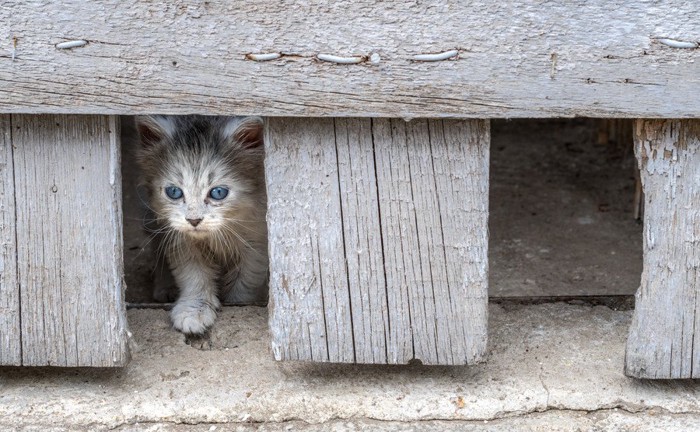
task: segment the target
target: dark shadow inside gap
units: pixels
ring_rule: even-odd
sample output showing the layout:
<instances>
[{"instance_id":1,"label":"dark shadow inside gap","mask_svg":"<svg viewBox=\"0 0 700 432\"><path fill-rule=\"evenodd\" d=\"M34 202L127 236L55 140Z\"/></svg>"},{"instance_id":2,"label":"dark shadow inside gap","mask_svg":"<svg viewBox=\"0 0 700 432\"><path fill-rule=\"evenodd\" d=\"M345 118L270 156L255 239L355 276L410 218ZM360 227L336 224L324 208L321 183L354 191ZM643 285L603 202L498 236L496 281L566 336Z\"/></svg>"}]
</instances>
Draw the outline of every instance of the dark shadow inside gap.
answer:
<instances>
[{"instance_id":1,"label":"dark shadow inside gap","mask_svg":"<svg viewBox=\"0 0 700 432\"><path fill-rule=\"evenodd\" d=\"M535 297L633 295L638 287L642 268L642 224L634 216L635 169L636 165L631 139L632 121L615 121L616 128L630 128L623 133L612 131L607 138L600 139L603 119L550 119L544 120L493 120L492 125L489 243L490 281L490 297Z\"/></svg>"},{"instance_id":2,"label":"dark shadow inside gap","mask_svg":"<svg viewBox=\"0 0 700 432\"><path fill-rule=\"evenodd\" d=\"M601 119L562 119L532 120L491 120L490 205L489 236L490 298L509 298L520 301L525 298L542 299L631 296L638 288L642 265L642 225L634 217L635 161L629 134L614 133L600 143ZM154 280L161 276L156 269L156 260L161 259L143 226L144 202L138 187L138 174L134 154L137 139L132 117L122 117L122 161L124 228L124 262L127 303L144 306L158 306L152 296ZM617 122L619 127L631 127L631 122Z\"/></svg>"}]
</instances>

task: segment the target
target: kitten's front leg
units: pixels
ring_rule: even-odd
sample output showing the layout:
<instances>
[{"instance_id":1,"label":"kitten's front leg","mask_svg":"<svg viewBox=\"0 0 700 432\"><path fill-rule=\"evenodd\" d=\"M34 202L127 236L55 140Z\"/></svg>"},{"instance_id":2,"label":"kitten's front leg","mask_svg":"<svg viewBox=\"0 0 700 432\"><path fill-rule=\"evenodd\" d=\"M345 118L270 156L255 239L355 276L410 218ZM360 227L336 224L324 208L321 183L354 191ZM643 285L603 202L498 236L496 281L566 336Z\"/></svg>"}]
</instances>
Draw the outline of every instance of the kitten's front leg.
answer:
<instances>
[{"instance_id":1,"label":"kitten's front leg","mask_svg":"<svg viewBox=\"0 0 700 432\"><path fill-rule=\"evenodd\" d=\"M216 316L216 312L220 307L220 302L216 294L216 271L206 264L197 251L180 243L179 249L169 254L169 259L174 277L179 288L179 296L171 312L171 318L175 329L187 334L200 335L206 332L214 323Z\"/></svg>"},{"instance_id":2,"label":"kitten's front leg","mask_svg":"<svg viewBox=\"0 0 700 432\"><path fill-rule=\"evenodd\" d=\"M224 276L223 284L227 289L224 299L225 303L238 304L253 304L266 303L268 299L268 257L265 245L258 248L248 250L241 257L241 261L237 268L229 270Z\"/></svg>"},{"instance_id":3,"label":"kitten's front leg","mask_svg":"<svg viewBox=\"0 0 700 432\"><path fill-rule=\"evenodd\" d=\"M176 302L178 295L178 286L167 263L165 258L157 260L153 273L154 273L153 282L153 289L152 296L155 301L162 303Z\"/></svg>"}]
</instances>

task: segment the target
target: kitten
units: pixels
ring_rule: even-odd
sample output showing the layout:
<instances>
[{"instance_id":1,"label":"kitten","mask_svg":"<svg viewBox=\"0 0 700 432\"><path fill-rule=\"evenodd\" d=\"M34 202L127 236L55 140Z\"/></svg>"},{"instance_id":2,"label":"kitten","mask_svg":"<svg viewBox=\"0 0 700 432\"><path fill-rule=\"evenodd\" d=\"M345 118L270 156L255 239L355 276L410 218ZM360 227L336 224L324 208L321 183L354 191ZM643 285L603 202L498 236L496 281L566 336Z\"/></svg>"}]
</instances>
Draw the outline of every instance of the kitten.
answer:
<instances>
[{"instance_id":1,"label":"kitten","mask_svg":"<svg viewBox=\"0 0 700 432\"><path fill-rule=\"evenodd\" d=\"M267 301L268 267L263 135L262 119L255 117L155 116L142 116L135 119L141 142L137 154L150 203L165 250L165 255L180 292L171 313L174 328L186 334L200 335L213 325L222 300L228 303L254 303Z\"/></svg>"}]
</instances>

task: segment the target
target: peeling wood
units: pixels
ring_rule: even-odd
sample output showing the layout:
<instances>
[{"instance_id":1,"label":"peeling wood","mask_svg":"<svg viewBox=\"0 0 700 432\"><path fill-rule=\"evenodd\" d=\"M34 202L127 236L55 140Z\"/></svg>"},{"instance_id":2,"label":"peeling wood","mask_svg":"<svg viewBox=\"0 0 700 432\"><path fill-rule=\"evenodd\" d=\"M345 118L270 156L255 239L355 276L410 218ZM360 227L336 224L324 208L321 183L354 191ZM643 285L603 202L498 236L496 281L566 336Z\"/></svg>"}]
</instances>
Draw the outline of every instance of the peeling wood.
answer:
<instances>
[{"instance_id":1,"label":"peeling wood","mask_svg":"<svg viewBox=\"0 0 700 432\"><path fill-rule=\"evenodd\" d=\"M626 374L633 377L666 379L685 378L700 378L700 330L700 212L697 205L700 201L700 120L636 120L635 145L644 193L644 265L640 287L636 295L636 305L626 350Z\"/></svg>"}]
</instances>

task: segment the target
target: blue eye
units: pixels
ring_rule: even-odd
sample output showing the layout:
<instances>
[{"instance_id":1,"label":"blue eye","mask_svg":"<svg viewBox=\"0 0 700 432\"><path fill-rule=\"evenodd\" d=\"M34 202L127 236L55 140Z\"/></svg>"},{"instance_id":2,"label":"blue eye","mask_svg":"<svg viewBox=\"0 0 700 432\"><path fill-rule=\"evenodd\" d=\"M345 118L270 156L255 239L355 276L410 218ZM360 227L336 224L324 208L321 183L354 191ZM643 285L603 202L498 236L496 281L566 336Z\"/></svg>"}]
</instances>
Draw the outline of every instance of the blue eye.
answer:
<instances>
[{"instance_id":1,"label":"blue eye","mask_svg":"<svg viewBox=\"0 0 700 432\"><path fill-rule=\"evenodd\" d=\"M179 199L183 197L183 191L179 188L174 186L170 186L165 188L165 192L168 197L174 200L175 200Z\"/></svg>"},{"instance_id":2,"label":"blue eye","mask_svg":"<svg viewBox=\"0 0 700 432\"><path fill-rule=\"evenodd\" d=\"M223 187L216 187L212 189L211 189L209 193L209 196L215 200L222 200L228 195L229 191L227 188Z\"/></svg>"}]
</instances>

